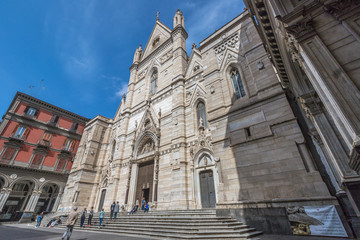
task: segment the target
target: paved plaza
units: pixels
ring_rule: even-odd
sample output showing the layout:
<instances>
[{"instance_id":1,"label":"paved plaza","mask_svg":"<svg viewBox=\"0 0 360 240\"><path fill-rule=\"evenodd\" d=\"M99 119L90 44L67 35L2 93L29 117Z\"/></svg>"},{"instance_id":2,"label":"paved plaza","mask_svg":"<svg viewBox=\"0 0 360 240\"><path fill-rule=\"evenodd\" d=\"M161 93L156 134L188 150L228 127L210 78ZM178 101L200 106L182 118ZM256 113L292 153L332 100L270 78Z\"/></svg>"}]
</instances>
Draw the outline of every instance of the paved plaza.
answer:
<instances>
[{"instance_id":1,"label":"paved plaza","mask_svg":"<svg viewBox=\"0 0 360 240\"><path fill-rule=\"evenodd\" d=\"M0 239L3 240L57 240L61 239L63 232L64 234L65 229L53 228L49 228L41 227L36 229L32 223L32 225L26 224L13 224L9 225L0 225ZM90 240L94 239L99 240L142 240L149 239L151 238L133 237L124 235L124 236L116 234L102 233L95 232L83 230L74 229L71 240Z\"/></svg>"},{"instance_id":2,"label":"paved plaza","mask_svg":"<svg viewBox=\"0 0 360 240\"><path fill-rule=\"evenodd\" d=\"M47 228L41 227L36 229L33 224L10 224L6 225L0 225L0 239L3 240L56 240L60 239L65 229L53 228ZM153 239L155 238L143 237L135 237L131 236L98 232L87 231L86 229L82 230L75 229L71 237L71 240L113 240L138 240ZM274 235L269 234L265 234L254 238L251 238L251 240L338 240L347 239L349 238L320 237L308 236L310 237L302 236Z\"/></svg>"}]
</instances>

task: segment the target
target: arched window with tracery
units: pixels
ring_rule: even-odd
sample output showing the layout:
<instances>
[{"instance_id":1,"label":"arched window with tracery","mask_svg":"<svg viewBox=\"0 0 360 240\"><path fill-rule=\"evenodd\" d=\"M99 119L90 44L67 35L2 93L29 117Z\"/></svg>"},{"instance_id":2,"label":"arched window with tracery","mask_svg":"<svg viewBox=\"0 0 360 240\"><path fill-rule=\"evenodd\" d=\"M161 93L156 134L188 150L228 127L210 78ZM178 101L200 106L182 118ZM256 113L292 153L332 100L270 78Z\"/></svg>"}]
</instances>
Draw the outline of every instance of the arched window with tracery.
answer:
<instances>
[{"instance_id":1,"label":"arched window with tracery","mask_svg":"<svg viewBox=\"0 0 360 240\"><path fill-rule=\"evenodd\" d=\"M239 71L237 69L233 69L231 72L231 77L233 81L234 88L237 99L242 98L240 97L245 97L246 94L244 86L242 82L242 80Z\"/></svg>"},{"instance_id":2,"label":"arched window with tracery","mask_svg":"<svg viewBox=\"0 0 360 240\"><path fill-rule=\"evenodd\" d=\"M201 125L205 128L206 128L208 127L207 120L206 112L206 108L205 104L201 101L197 104L196 108L197 114L197 123L199 128Z\"/></svg>"},{"instance_id":3,"label":"arched window with tracery","mask_svg":"<svg viewBox=\"0 0 360 240\"><path fill-rule=\"evenodd\" d=\"M155 69L152 74L151 77L151 94L155 94L157 89L157 83L158 75L158 71Z\"/></svg>"}]
</instances>

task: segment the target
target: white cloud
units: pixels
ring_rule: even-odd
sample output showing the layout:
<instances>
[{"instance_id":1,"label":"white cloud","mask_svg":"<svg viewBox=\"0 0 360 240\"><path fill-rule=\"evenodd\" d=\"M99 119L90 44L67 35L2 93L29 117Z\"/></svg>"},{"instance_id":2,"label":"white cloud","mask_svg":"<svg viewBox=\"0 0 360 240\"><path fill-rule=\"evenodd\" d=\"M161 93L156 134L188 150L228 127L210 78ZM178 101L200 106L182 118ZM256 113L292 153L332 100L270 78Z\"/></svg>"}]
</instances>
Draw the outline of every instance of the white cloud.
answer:
<instances>
[{"instance_id":1,"label":"white cloud","mask_svg":"<svg viewBox=\"0 0 360 240\"><path fill-rule=\"evenodd\" d=\"M123 95L124 94L128 93L127 92L128 85L127 84L127 83L123 83L120 88L119 87L115 93L115 97L117 98L121 98Z\"/></svg>"}]
</instances>

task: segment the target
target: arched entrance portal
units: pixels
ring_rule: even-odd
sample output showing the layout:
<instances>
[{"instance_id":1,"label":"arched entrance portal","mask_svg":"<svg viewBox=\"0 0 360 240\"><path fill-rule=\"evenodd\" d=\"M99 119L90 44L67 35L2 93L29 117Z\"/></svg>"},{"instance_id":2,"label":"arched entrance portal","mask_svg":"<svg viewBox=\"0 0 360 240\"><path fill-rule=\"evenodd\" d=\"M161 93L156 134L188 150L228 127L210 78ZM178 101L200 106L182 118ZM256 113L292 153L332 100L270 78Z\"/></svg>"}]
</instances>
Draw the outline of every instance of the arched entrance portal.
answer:
<instances>
[{"instance_id":1,"label":"arched entrance portal","mask_svg":"<svg viewBox=\"0 0 360 240\"><path fill-rule=\"evenodd\" d=\"M146 162L139 164L138 177L136 191L136 198L134 199L138 199L140 202L144 196L146 202L152 202L153 191L154 171L154 160L151 160Z\"/></svg>"},{"instance_id":2,"label":"arched entrance portal","mask_svg":"<svg viewBox=\"0 0 360 240\"><path fill-rule=\"evenodd\" d=\"M214 182L213 171L211 170L207 170L205 171L201 171L200 174L200 185L201 199L201 203L203 208L214 208L216 203L215 191Z\"/></svg>"},{"instance_id":3,"label":"arched entrance portal","mask_svg":"<svg viewBox=\"0 0 360 240\"><path fill-rule=\"evenodd\" d=\"M20 181L16 183L13 187L11 192L5 204L3 211L4 214L11 214L12 218L16 217L17 213L23 212L29 200L35 185L32 181L28 181L24 180L25 181Z\"/></svg>"},{"instance_id":4,"label":"arched entrance portal","mask_svg":"<svg viewBox=\"0 0 360 240\"><path fill-rule=\"evenodd\" d=\"M46 212L50 212L52 211L57 197L58 197L59 191L59 186L56 184L48 183L50 184L46 184L42 189L42 191L37 203L34 211L35 213Z\"/></svg>"},{"instance_id":5,"label":"arched entrance portal","mask_svg":"<svg viewBox=\"0 0 360 240\"><path fill-rule=\"evenodd\" d=\"M216 161L212 155L209 151L202 151L195 157L195 161L194 182L195 186L194 190L196 201L196 208L215 208L217 200L217 188L219 183L219 179L218 174Z\"/></svg>"}]
</instances>

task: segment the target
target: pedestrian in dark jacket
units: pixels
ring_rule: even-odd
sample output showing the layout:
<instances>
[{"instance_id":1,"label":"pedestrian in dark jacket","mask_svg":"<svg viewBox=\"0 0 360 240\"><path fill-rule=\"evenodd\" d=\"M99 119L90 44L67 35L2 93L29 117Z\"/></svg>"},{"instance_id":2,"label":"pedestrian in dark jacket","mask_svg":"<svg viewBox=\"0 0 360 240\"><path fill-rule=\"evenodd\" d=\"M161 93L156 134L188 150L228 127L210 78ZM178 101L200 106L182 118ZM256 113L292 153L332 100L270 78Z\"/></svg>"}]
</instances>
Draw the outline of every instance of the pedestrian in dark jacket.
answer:
<instances>
[{"instance_id":1,"label":"pedestrian in dark jacket","mask_svg":"<svg viewBox=\"0 0 360 240\"><path fill-rule=\"evenodd\" d=\"M115 202L115 200L111 206L110 211L111 209L110 218L113 218L114 214L115 204L116 206Z\"/></svg>"},{"instance_id":2,"label":"pedestrian in dark jacket","mask_svg":"<svg viewBox=\"0 0 360 240\"><path fill-rule=\"evenodd\" d=\"M144 210L144 206L146 205L146 201L144 196L142 199L142 208L140 209Z\"/></svg>"},{"instance_id":3,"label":"pedestrian in dark jacket","mask_svg":"<svg viewBox=\"0 0 360 240\"><path fill-rule=\"evenodd\" d=\"M94 207L91 207L91 210L89 212L88 225L92 225L92 223L91 223L94 213Z\"/></svg>"},{"instance_id":4,"label":"pedestrian in dark jacket","mask_svg":"<svg viewBox=\"0 0 360 240\"><path fill-rule=\"evenodd\" d=\"M87 213L87 209L85 207L84 210L83 209L80 215L81 216L80 223L80 227L85 227L84 224Z\"/></svg>"},{"instance_id":5,"label":"pedestrian in dark jacket","mask_svg":"<svg viewBox=\"0 0 360 240\"><path fill-rule=\"evenodd\" d=\"M62 237L62 240L64 240L66 236L67 237L66 240L69 240L73 230L73 228L78 218L77 207L74 207L73 212L68 215L66 223L66 227L67 227L65 232Z\"/></svg>"}]
</instances>

